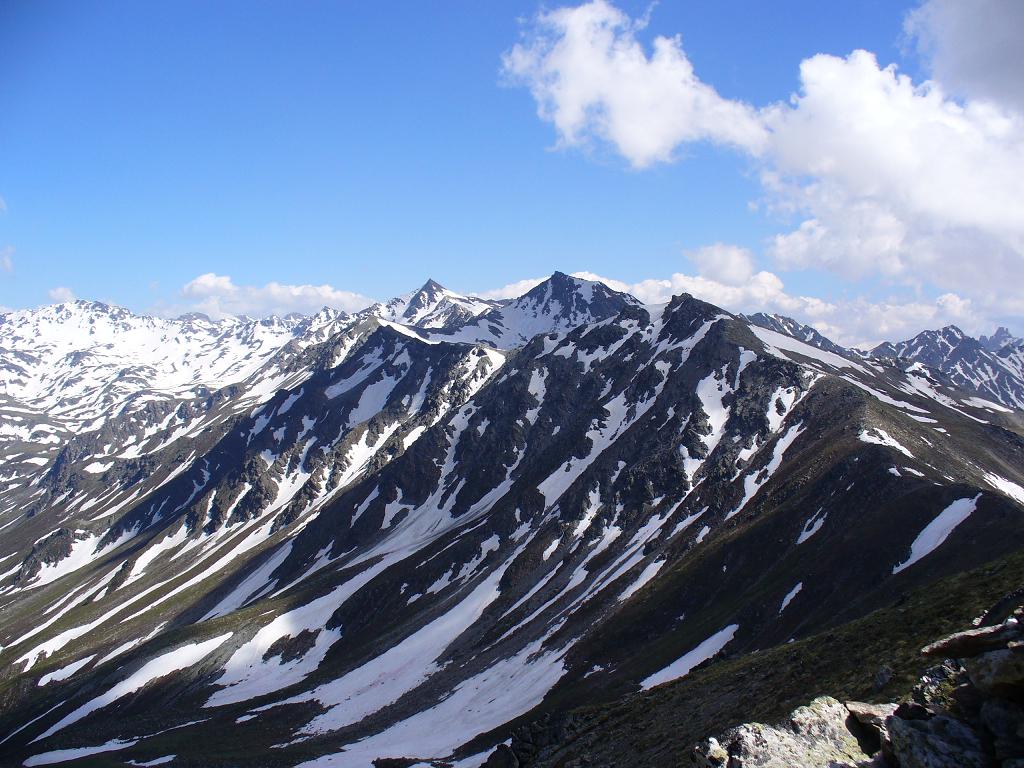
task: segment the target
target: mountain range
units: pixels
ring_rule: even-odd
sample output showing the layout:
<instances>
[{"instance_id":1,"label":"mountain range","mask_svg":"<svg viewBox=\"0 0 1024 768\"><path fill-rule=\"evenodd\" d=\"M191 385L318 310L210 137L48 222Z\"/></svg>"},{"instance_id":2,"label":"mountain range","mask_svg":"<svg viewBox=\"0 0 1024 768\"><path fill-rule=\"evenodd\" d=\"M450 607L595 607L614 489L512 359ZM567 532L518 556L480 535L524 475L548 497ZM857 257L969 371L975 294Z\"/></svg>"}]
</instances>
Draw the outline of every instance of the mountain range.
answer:
<instances>
[{"instance_id":1,"label":"mountain range","mask_svg":"<svg viewBox=\"0 0 1024 768\"><path fill-rule=\"evenodd\" d=\"M620 763L609 724L700 681L706 702L719 701L762 658L782 669L803 663L801 647L907 605L939 605L918 596L1014 556L1024 545L1024 343L1005 330L975 340L952 326L867 351L847 349L789 318L768 314L736 315L685 294L655 307L601 284L557 273L524 295L504 302L461 296L430 280L421 289L354 314L325 309L315 315L265 319L151 318L100 303L76 302L0 316L0 761L14 765L388 766L569 765ZM656 739L629 748L644 764L677 765L679 756ZM975 605L965 598L943 612L955 627ZM897 669L879 688L891 693L910 672Z\"/></svg>"}]
</instances>

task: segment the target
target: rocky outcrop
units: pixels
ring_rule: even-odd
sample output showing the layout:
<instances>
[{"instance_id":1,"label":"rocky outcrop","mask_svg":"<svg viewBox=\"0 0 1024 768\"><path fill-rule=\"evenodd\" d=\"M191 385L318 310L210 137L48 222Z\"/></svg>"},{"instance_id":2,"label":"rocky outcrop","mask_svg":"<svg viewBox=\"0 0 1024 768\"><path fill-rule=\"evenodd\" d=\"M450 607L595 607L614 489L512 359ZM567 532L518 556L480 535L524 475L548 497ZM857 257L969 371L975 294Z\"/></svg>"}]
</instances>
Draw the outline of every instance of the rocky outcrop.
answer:
<instances>
[{"instance_id":1,"label":"rocky outcrop","mask_svg":"<svg viewBox=\"0 0 1024 768\"><path fill-rule=\"evenodd\" d=\"M794 711L787 723L772 726L754 723L738 726L696 745L688 756L689 764L701 768L899 768L1019 768L1024 765L1024 622L1024 609L1019 608L1001 624L979 627L954 634L925 647L922 654L946 659L926 672L907 700L900 704L841 703L826 696Z\"/></svg>"},{"instance_id":2,"label":"rocky outcrop","mask_svg":"<svg viewBox=\"0 0 1024 768\"><path fill-rule=\"evenodd\" d=\"M789 768L796 766L811 768L853 768L871 763L871 755L864 750L871 748L861 743L865 731L842 703L830 697L821 697L794 711L787 723L772 727L759 723L745 724L729 730L718 739L712 737L696 747L690 756L690 765L705 768Z\"/></svg>"}]
</instances>

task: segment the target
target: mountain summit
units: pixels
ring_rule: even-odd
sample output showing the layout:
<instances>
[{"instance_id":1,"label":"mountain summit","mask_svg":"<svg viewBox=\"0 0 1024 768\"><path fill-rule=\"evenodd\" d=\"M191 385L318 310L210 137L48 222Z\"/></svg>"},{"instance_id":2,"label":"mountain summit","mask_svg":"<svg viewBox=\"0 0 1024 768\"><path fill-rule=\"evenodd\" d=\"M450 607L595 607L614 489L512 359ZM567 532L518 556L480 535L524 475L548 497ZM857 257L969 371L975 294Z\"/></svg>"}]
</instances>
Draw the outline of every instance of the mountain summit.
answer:
<instances>
[{"instance_id":1,"label":"mountain summit","mask_svg":"<svg viewBox=\"0 0 1024 768\"><path fill-rule=\"evenodd\" d=\"M473 318L490 309L500 306L499 302L464 296L448 290L432 279L428 279L426 283L419 289L381 304L376 304L362 313L391 321L426 329L453 329L461 327Z\"/></svg>"}]
</instances>

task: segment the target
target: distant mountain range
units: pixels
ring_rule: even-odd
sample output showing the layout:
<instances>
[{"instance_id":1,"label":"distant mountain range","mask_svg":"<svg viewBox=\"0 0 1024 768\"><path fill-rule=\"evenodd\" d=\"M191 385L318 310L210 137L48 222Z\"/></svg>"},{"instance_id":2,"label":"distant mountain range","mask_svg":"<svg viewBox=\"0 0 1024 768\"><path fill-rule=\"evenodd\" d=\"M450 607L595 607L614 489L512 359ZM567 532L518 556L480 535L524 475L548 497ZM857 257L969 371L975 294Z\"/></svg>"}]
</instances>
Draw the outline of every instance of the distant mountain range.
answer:
<instances>
[{"instance_id":1,"label":"distant mountain range","mask_svg":"<svg viewBox=\"0 0 1024 768\"><path fill-rule=\"evenodd\" d=\"M350 315L327 308L310 317L211 320L198 314L167 321L96 303L78 302L0 315L0 761L13 765L369 766L555 764L558 745L576 739L582 704L633 712L637 701L723 663L772 653L777 665L805 663L784 646L856 625L933 585L1019 552L1024 543L1024 342L1005 331L975 340L952 326L868 351L846 350L807 326L774 314L736 315L684 294L652 307L602 284L557 273L518 299L495 301L457 295L430 279L420 290ZM672 764L652 743L649 764Z\"/></svg>"},{"instance_id":2,"label":"distant mountain range","mask_svg":"<svg viewBox=\"0 0 1024 768\"><path fill-rule=\"evenodd\" d=\"M1013 409L1024 409L1024 339L1014 336L1004 327L1000 327L992 336L970 337L953 324L937 330L926 330L909 340L893 343L885 342L868 351L843 348L823 336L814 329L784 316L759 313L745 318L754 324L796 337L811 345L834 353L869 358L880 358L921 364L945 375L959 388L993 400Z\"/></svg>"}]
</instances>

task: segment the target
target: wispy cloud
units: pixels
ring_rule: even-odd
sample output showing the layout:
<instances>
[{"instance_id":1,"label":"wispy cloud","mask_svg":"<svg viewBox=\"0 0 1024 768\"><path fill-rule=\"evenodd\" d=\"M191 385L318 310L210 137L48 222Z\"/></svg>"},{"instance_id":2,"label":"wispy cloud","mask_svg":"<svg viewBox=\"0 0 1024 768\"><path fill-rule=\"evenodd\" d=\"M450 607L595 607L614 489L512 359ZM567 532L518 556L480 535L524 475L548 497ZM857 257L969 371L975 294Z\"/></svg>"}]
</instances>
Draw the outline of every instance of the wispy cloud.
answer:
<instances>
[{"instance_id":1,"label":"wispy cloud","mask_svg":"<svg viewBox=\"0 0 1024 768\"><path fill-rule=\"evenodd\" d=\"M13 272L14 268L13 253L14 255L15 250L13 246L7 245L0 249L0 271L8 273Z\"/></svg>"},{"instance_id":2,"label":"wispy cloud","mask_svg":"<svg viewBox=\"0 0 1024 768\"><path fill-rule=\"evenodd\" d=\"M261 286L235 284L231 277L210 272L198 276L183 286L180 292L181 302L161 309L162 314L179 314L190 311L202 312L215 319L231 315L244 315L258 317L273 315L284 315L295 312L306 314L313 313L326 306L347 311L355 311L374 303L368 297L326 285L290 284L271 282Z\"/></svg>"},{"instance_id":3,"label":"wispy cloud","mask_svg":"<svg viewBox=\"0 0 1024 768\"><path fill-rule=\"evenodd\" d=\"M74 301L76 297L74 293L70 288L63 286L59 286L48 290L48 296L51 301L58 303L64 303Z\"/></svg>"},{"instance_id":4,"label":"wispy cloud","mask_svg":"<svg viewBox=\"0 0 1024 768\"><path fill-rule=\"evenodd\" d=\"M514 298L523 295L547 279L547 277L541 277L539 278L529 278L517 281L498 288L475 292L474 295L480 298L489 299L501 299Z\"/></svg>"}]
</instances>

